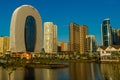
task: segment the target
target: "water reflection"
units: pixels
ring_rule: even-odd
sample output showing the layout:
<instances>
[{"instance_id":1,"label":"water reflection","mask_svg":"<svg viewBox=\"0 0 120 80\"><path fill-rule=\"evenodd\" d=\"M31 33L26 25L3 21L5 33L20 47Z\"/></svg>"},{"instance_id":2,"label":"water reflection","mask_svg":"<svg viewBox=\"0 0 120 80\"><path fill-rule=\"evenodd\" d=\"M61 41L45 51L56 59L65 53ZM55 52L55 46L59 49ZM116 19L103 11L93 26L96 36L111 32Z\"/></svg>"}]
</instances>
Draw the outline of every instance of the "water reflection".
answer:
<instances>
[{"instance_id":1,"label":"water reflection","mask_svg":"<svg viewBox=\"0 0 120 80\"><path fill-rule=\"evenodd\" d=\"M88 80L88 77L86 77L88 74L89 73L87 69L87 65L86 67L87 64L81 63L82 64L78 63L70 63L70 80L81 80L79 79L84 80Z\"/></svg>"},{"instance_id":2,"label":"water reflection","mask_svg":"<svg viewBox=\"0 0 120 80\"><path fill-rule=\"evenodd\" d=\"M23 80L24 75L24 71L23 68L20 68L15 71L12 71L12 73L10 67L9 69L5 69L1 67L0 68L0 80ZM10 76L9 77L9 72L11 72ZM22 70L21 71L21 69L22 69Z\"/></svg>"},{"instance_id":3,"label":"water reflection","mask_svg":"<svg viewBox=\"0 0 120 80\"><path fill-rule=\"evenodd\" d=\"M108 64L102 64L100 65L100 69L102 77L104 77L105 80L120 80L120 64L115 63L112 63Z\"/></svg>"},{"instance_id":4,"label":"water reflection","mask_svg":"<svg viewBox=\"0 0 120 80\"><path fill-rule=\"evenodd\" d=\"M25 69L24 80L57 80L57 73L55 69L46 69L34 68L28 67Z\"/></svg>"},{"instance_id":5,"label":"water reflection","mask_svg":"<svg viewBox=\"0 0 120 80\"><path fill-rule=\"evenodd\" d=\"M35 80L57 80L57 74L56 69L42 69L36 68L34 69L35 71Z\"/></svg>"},{"instance_id":6,"label":"water reflection","mask_svg":"<svg viewBox=\"0 0 120 80\"><path fill-rule=\"evenodd\" d=\"M90 63L70 63L70 69L69 67L70 71L70 80L103 80L99 73L98 64Z\"/></svg>"},{"instance_id":7,"label":"water reflection","mask_svg":"<svg viewBox=\"0 0 120 80\"><path fill-rule=\"evenodd\" d=\"M35 79L31 79L34 80L69 80L69 74L68 76L69 72L68 73L69 69L68 68L56 69L44 69L38 68L34 68L34 73L35 71L34 76L35 74Z\"/></svg>"},{"instance_id":8,"label":"water reflection","mask_svg":"<svg viewBox=\"0 0 120 80\"><path fill-rule=\"evenodd\" d=\"M70 63L68 68L52 69L35 68L28 67L24 68L20 67L13 71L11 75L11 79L10 80L120 80L120 65L118 64L105 64L89 63ZM7 69L3 69L5 68L0 67L0 80L9 80L9 76L8 75L9 68Z\"/></svg>"},{"instance_id":9,"label":"water reflection","mask_svg":"<svg viewBox=\"0 0 120 80\"><path fill-rule=\"evenodd\" d=\"M14 75L15 75L13 80L24 80L25 70L24 68L20 67L16 70L15 71ZM27 80L27 79L26 78L26 80Z\"/></svg>"},{"instance_id":10,"label":"water reflection","mask_svg":"<svg viewBox=\"0 0 120 80\"><path fill-rule=\"evenodd\" d=\"M24 74L25 72L24 79L25 80L35 80L34 72L35 74L34 68L28 67L26 69L25 67L25 71Z\"/></svg>"}]
</instances>

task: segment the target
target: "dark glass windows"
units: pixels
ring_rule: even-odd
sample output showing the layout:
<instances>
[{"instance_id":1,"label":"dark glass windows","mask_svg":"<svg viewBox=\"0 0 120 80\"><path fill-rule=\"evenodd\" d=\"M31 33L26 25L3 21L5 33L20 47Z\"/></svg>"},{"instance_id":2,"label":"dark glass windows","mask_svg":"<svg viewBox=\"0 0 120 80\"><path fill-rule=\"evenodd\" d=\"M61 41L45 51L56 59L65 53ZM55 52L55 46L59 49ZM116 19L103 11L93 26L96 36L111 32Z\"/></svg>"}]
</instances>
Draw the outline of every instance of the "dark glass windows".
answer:
<instances>
[{"instance_id":1,"label":"dark glass windows","mask_svg":"<svg viewBox=\"0 0 120 80\"><path fill-rule=\"evenodd\" d=\"M36 25L34 17L30 16L28 16L26 17L25 28L25 43L26 51L29 52L34 52L35 45L36 39Z\"/></svg>"}]
</instances>

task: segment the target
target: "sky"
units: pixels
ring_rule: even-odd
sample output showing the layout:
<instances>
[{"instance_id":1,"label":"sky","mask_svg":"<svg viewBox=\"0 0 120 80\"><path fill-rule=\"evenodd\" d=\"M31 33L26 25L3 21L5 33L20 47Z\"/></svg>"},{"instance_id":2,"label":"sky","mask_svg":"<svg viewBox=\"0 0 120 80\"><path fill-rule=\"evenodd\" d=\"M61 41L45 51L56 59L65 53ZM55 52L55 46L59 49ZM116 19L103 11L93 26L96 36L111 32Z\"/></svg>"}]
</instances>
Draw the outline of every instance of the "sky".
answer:
<instances>
[{"instance_id":1,"label":"sky","mask_svg":"<svg viewBox=\"0 0 120 80\"><path fill-rule=\"evenodd\" d=\"M106 18L110 18L111 24L112 27L116 28L120 28L120 0L1 0L0 3L0 36L9 36L10 32L10 26L12 14L16 8L22 5L29 4L27 5L31 5L36 8L39 12L42 19L42 24L44 24L44 22L54 22L58 27L58 41L69 42L69 24L73 22L78 23L76 24L82 25L84 24L88 26L88 34L91 35L95 35L96 38L98 42L98 44L101 44L101 25L102 21Z\"/></svg>"}]
</instances>

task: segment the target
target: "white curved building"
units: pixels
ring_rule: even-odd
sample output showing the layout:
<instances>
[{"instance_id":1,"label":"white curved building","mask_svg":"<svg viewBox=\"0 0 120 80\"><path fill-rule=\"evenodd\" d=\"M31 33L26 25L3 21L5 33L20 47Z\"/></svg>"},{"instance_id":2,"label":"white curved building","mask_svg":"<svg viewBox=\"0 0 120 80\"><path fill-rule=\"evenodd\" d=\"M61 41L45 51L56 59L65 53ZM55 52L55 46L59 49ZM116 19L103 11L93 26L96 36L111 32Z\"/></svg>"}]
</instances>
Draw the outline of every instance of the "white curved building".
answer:
<instances>
[{"instance_id":1,"label":"white curved building","mask_svg":"<svg viewBox=\"0 0 120 80\"><path fill-rule=\"evenodd\" d=\"M29 5L24 5L19 7L14 11L14 12L12 16L10 31L10 50L13 52L41 52L42 44L42 25L41 16L40 16L38 11L33 7Z\"/></svg>"}]
</instances>

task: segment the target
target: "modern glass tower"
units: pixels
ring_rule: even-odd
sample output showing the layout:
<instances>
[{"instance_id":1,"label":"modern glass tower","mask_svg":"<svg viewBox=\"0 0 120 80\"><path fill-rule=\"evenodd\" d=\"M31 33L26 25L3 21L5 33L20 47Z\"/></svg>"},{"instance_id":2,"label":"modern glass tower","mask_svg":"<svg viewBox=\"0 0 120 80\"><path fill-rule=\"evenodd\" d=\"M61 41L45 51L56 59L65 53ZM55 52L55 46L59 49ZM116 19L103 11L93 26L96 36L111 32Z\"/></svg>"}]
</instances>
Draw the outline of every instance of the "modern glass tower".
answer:
<instances>
[{"instance_id":1,"label":"modern glass tower","mask_svg":"<svg viewBox=\"0 0 120 80\"><path fill-rule=\"evenodd\" d=\"M42 25L41 16L40 16L38 11L33 7L29 5L23 5L19 7L14 11L14 12L12 16L10 31L10 48L11 52L41 52L42 46Z\"/></svg>"},{"instance_id":2,"label":"modern glass tower","mask_svg":"<svg viewBox=\"0 0 120 80\"><path fill-rule=\"evenodd\" d=\"M101 25L101 29L102 37L102 42L103 46L108 46L112 45L112 29L110 23L110 19L108 17L106 20L105 18Z\"/></svg>"}]
</instances>

